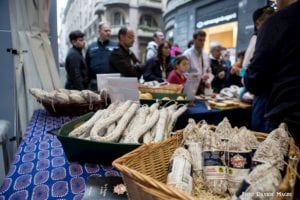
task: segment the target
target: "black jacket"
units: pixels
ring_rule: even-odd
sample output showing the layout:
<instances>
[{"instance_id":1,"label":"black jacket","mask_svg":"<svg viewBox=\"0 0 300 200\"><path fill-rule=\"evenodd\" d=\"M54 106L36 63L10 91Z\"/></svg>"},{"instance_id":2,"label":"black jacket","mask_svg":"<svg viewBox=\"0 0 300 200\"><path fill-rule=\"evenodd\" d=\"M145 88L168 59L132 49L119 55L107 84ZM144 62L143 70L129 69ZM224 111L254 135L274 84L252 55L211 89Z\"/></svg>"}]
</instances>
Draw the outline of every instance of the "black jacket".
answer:
<instances>
[{"instance_id":1,"label":"black jacket","mask_svg":"<svg viewBox=\"0 0 300 200\"><path fill-rule=\"evenodd\" d=\"M296 123L300 124L300 64L299 60L300 50L300 1L297 1L283 10L279 11L268 18L264 23L258 32L257 42L254 55L244 77L244 82L247 89L255 95L268 95L267 107L265 116L273 121L293 121Z\"/></svg>"},{"instance_id":2,"label":"black jacket","mask_svg":"<svg viewBox=\"0 0 300 200\"><path fill-rule=\"evenodd\" d=\"M100 42L98 39L97 41L90 44L87 50L86 55L86 63L89 69L89 78L92 79L96 79L96 74L111 73L116 73L115 69L111 67L109 63L109 59L110 55L113 50L113 49L117 47L117 43L116 43L112 41L108 40L104 42Z\"/></svg>"},{"instance_id":3,"label":"black jacket","mask_svg":"<svg viewBox=\"0 0 300 200\"><path fill-rule=\"evenodd\" d=\"M158 58L156 56L152 58L151 58L147 61L145 66L144 71L143 77L145 81L153 81L164 82L162 75L162 70L161 65ZM166 75L166 79L169 73L172 69L173 68L169 65L166 69L165 71Z\"/></svg>"},{"instance_id":4,"label":"black jacket","mask_svg":"<svg viewBox=\"0 0 300 200\"><path fill-rule=\"evenodd\" d=\"M67 74L67 79L65 87L67 89L73 89L80 90L87 89L88 83L88 70L81 52L81 49L78 49L74 47L73 47L69 49L66 59L65 63L65 67Z\"/></svg>"},{"instance_id":5,"label":"black jacket","mask_svg":"<svg viewBox=\"0 0 300 200\"><path fill-rule=\"evenodd\" d=\"M119 72L122 76L127 77L138 77L138 78L142 75L143 71L143 65L140 64L140 62L136 57L133 52L124 48L124 47L120 45L112 51L109 62L111 66L115 69L118 74Z\"/></svg>"},{"instance_id":6,"label":"black jacket","mask_svg":"<svg viewBox=\"0 0 300 200\"><path fill-rule=\"evenodd\" d=\"M218 60L210 58L210 63L213 75L214 75L214 79L212 81L212 86L215 91L218 92L223 88L226 86L227 68L225 62L222 60ZM225 72L225 76L224 79L220 79L218 76L219 73L221 72L223 71Z\"/></svg>"}]
</instances>

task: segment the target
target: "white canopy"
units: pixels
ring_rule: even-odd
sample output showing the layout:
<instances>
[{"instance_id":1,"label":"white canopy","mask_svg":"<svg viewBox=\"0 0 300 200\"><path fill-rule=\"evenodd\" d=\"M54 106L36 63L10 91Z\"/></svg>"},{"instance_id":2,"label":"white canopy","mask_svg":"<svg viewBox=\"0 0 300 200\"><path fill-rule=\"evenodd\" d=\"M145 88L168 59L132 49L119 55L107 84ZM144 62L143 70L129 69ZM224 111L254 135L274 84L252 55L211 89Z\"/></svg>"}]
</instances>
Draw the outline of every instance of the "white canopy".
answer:
<instances>
[{"instance_id":1,"label":"white canopy","mask_svg":"<svg viewBox=\"0 0 300 200\"><path fill-rule=\"evenodd\" d=\"M50 4L50 0L9 0L10 12L10 16L13 44L13 49L18 49L19 55L15 57L16 78L15 83L17 103L16 108L17 113L16 113L18 124L18 129L16 129L17 134L24 133L27 124L35 109L40 108L40 106L32 96L28 93L28 89L33 87L40 88L47 90L52 90L56 88L60 88L61 84L58 73L58 69L56 65L48 37L49 27L48 27ZM22 53L25 49L28 53Z\"/></svg>"}]
</instances>

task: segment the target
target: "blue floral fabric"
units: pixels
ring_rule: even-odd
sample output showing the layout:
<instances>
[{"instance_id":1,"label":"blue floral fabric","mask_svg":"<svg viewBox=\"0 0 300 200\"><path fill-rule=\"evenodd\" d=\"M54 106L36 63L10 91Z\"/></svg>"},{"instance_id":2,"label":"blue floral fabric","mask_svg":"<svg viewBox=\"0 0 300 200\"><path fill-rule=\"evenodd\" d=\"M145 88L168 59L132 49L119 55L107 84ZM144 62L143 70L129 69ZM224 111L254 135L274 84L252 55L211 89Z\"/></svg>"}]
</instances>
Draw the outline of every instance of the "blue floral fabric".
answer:
<instances>
[{"instance_id":1,"label":"blue floral fabric","mask_svg":"<svg viewBox=\"0 0 300 200\"><path fill-rule=\"evenodd\" d=\"M78 200L83 198L87 179L90 176L120 176L119 172L111 166L106 166L99 164L69 162L65 155L61 144L57 137L47 133L47 131L60 127L65 123L72 119L69 117L57 117L49 116L45 110L37 110L34 113L29 123L22 141L10 166L10 169L0 188L0 200L8 199L9 200L25 200L30 199L34 200L55 199Z\"/></svg>"}]
</instances>

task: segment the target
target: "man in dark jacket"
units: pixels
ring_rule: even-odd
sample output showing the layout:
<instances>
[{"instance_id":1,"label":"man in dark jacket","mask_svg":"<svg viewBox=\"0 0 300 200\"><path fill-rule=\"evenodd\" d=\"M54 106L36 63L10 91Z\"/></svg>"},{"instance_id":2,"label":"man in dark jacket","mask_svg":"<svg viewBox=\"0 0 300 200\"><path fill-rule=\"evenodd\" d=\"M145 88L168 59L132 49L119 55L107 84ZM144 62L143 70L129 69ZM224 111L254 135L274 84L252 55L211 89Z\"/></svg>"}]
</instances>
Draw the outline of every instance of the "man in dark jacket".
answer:
<instances>
[{"instance_id":1,"label":"man in dark jacket","mask_svg":"<svg viewBox=\"0 0 300 200\"><path fill-rule=\"evenodd\" d=\"M220 90L224 88L226 85L227 70L228 70L226 65L224 61L221 57L221 51L224 49L219 42L215 41L210 44L210 64L214 78L212 82L212 88L213 88L215 92L220 92Z\"/></svg>"},{"instance_id":2,"label":"man in dark jacket","mask_svg":"<svg viewBox=\"0 0 300 200\"><path fill-rule=\"evenodd\" d=\"M268 98L265 117L268 119L268 129L271 130L278 127L279 123L283 122L287 123L289 131L295 139L297 145L300 146L300 75L299 60L298 56L300 55L300 11L300 1L296 1L296 2L281 10L269 17L264 23L258 32L257 41L254 55L244 77L244 82L247 89L255 95L267 95ZM276 0L280 3L282 1Z\"/></svg>"},{"instance_id":3,"label":"man in dark jacket","mask_svg":"<svg viewBox=\"0 0 300 200\"><path fill-rule=\"evenodd\" d=\"M134 54L129 48L133 46L134 42L135 35L133 30L131 28L123 27L118 31L119 46L112 51L110 58L110 65L119 73L123 76L126 77L136 77L140 78L143 72L143 66L141 63Z\"/></svg>"},{"instance_id":4,"label":"man in dark jacket","mask_svg":"<svg viewBox=\"0 0 300 200\"><path fill-rule=\"evenodd\" d=\"M86 55L86 61L89 71L89 78L91 79L91 83L90 88L93 90L97 90L97 87L96 74L111 73L117 73L114 68L111 67L109 63L109 58L111 53L113 49L117 47L117 43L110 40L111 32L110 26L106 23L105 22L101 22L98 27L99 37L97 41L90 44L87 50Z\"/></svg>"},{"instance_id":5,"label":"man in dark jacket","mask_svg":"<svg viewBox=\"0 0 300 200\"><path fill-rule=\"evenodd\" d=\"M70 41L72 44L72 48L69 49L66 59L65 63L65 67L67 74L67 80L65 86L66 89L73 89L80 90L87 89L88 85L88 70L84 59L82 55L82 49L84 48L85 44L84 35L85 34L78 30L70 33L69 36Z\"/></svg>"}]
</instances>

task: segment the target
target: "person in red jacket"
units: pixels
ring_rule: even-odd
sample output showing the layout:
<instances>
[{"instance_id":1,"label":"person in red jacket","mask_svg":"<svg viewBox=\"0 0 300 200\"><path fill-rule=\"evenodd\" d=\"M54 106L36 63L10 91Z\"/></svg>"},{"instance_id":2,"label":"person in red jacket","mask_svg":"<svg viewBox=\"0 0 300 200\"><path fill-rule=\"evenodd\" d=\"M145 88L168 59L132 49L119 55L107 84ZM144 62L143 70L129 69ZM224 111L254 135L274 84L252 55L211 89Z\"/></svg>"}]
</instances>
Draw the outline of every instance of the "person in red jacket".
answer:
<instances>
[{"instance_id":1,"label":"person in red jacket","mask_svg":"<svg viewBox=\"0 0 300 200\"><path fill-rule=\"evenodd\" d=\"M174 70L172 70L168 76L167 80L169 83L178 84L185 84L186 80L186 78L184 75L185 72L187 72L189 65L189 61L187 57L183 55L178 55L180 56L177 56L174 62Z\"/></svg>"}]
</instances>

